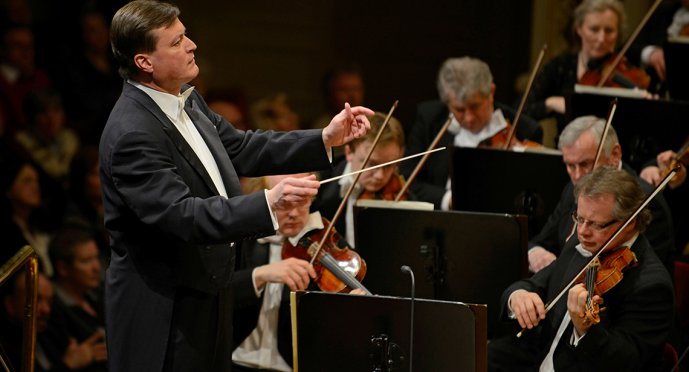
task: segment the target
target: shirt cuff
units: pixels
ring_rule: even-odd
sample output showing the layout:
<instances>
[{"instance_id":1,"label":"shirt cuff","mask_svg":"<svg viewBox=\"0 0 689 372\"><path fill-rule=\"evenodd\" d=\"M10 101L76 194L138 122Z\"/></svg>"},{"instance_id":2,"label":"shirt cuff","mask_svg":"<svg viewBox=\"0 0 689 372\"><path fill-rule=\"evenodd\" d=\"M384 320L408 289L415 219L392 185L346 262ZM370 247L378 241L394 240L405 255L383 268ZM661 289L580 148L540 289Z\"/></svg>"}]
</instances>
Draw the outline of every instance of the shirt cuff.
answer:
<instances>
[{"instance_id":1,"label":"shirt cuff","mask_svg":"<svg viewBox=\"0 0 689 372\"><path fill-rule=\"evenodd\" d=\"M329 162L330 163L332 164L333 155L333 151L332 147L326 147L326 154L328 158Z\"/></svg>"},{"instance_id":2,"label":"shirt cuff","mask_svg":"<svg viewBox=\"0 0 689 372\"><path fill-rule=\"evenodd\" d=\"M514 292L509 296L507 303L508 313L507 315L509 319L516 319L516 316L513 311L511 305L511 299Z\"/></svg>"},{"instance_id":3,"label":"shirt cuff","mask_svg":"<svg viewBox=\"0 0 689 372\"><path fill-rule=\"evenodd\" d=\"M257 298L260 298L262 294L265 287L260 289L257 288L256 280L255 277L255 273L256 269L255 267L252 271L252 282Z\"/></svg>"},{"instance_id":4,"label":"shirt cuff","mask_svg":"<svg viewBox=\"0 0 689 372\"><path fill-rule=\"evenodd\" d=\"M443 196L442 200L441 201L441 210L446 211L450 210L450 204L452 196L452 194L451 190L448 190Z\"/></svg>"},{"instance_id":5,"label":"shirt cuff","mask_svg":"<svg viewBox=\"0 0 689 372\"><path fill-rule=\"evenodd\" d=\"M577 333L576 329L572 329L572 334L570 338L570 342L571 346L575 346L576 347L580 341L586 334L586 333L580 336L577 335Z\"/></svg>"},{"instance_id":6,"label":"shirt cuff","mask_svg":"<svg viewBox=\"0 0 689 372\"><path fill-rule=\"evenodd\" d=\"M641 54L641 62L646 65L649 64L651 55L654 50L659 49L659 46L650 45L643 48Z\"/></svg>"},{"instance_id":7,"label":"shirt cuff","mask_svg":"<svg viewBox=\"0 0 689 372\"><path fill-rule=\"evenodd\" d=\"M276 214L275 213L270 206L270 204L268 200L267 190L264 190L264 194L269 211L274 230L276 231L279 229L279 225Z\"/></svg>"},{"instance_id":8,"label":"shirt cuff","mask_svg":"<svg viewBox=\"0 0 689 372\"><path fill-rule=\"evenodd\" d=\"M533 250L539 248L543 249L547 251L547 249L541 246L535 245L537 246L534 246L528 249L527 254L531 252Z\"/></svg>"}]
</instances>

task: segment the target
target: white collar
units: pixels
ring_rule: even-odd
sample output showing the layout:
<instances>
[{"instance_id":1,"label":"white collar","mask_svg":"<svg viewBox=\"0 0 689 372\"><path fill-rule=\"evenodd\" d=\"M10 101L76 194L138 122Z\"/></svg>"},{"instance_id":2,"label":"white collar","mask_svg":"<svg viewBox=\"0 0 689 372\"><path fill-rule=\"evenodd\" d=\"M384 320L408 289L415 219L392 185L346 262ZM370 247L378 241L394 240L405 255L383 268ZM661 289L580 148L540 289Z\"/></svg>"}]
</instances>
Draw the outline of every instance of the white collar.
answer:
<instances>
[{"instance_id":1,"label":"white collar","mask_svg":"<svg viewBox=\"0 0 689 372\"><path fill-rule=\"evenodd\" d=\"M492 137L503 129L507 127L507 123L501 110L502 109L495 109L488 124L477 133L473 133L463 128L452 114L452 120L448 130L451 133L455 134L455 145L462 147L476 147L484 140Z\"/></svg>"},{"instance_id":2,"label":"white collar","mask_svg":"<svg viewBox=\"0 0 689 372\"><path fill-rule=\"evenodd\" d=\"M129 83L143 91L152 98L166 115L174 120L178 118L184 108L185 101L190 96L194 89L193 86L176 96L169 93L158 91L133 80L128 80Z\"/></svg>"}]
</instances>

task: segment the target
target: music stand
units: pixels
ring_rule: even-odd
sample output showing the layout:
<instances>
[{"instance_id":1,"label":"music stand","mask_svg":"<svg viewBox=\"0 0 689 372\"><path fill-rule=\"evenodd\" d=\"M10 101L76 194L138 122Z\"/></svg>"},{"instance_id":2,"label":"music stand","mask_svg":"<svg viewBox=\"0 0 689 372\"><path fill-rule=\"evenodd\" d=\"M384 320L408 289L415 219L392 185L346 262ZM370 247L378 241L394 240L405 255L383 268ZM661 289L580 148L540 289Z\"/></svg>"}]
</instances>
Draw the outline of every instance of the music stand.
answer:
<instances>
[{"instance_id":1,"label":"music stand","mask_svg":"<svg viewBox=\"0 0 689 372\"><path fill-rule=\"evenodd\" d=\"M316 292L291 292L292 328L295 372L325 371L333 372L344 371L409 371L410 327L410 299L382 296L362 296ZM413 371L485 371L487 367L487 342L485 324L485 305L471 305L462 303L415 299L413 365Z\"/></svg>"},{"instance_id":2,"label":"music stand","mask_svg":"<svg viewBox=\"0 0 689 372\"><path fill-rule=\"evenodd\" d=\"M623 153L623 160L638 172L647 161L654 159L660 151L671 150L677 151L681 147L689 132L687 122L689 115L689 102L666 100L652 100L621 97L617 97L618 101L616 112L611 124L616 130ZM616 97L589 93L573 93L568 99L566 119L570 121L578 117L586 115L594 115L602 118L606 117L611 101Z\"/></svg>"},{"instance_id":3,"label":"music stand","mask_svg":"<svg viewBox=\"0 0 689 372\"><path fill-rule=\"evenodd\" d=\"M665 56L668 90L672 99L679 100L689 101L689 42L686 37L681 39L668 39L663 47Z\"/></svg>"},{"instance_id":4,"label":"music stand","mask_svg":"<svg viewBox=\"0 0 689 372\"><path fill-rule=\"evenodd\" d=\"M416 274L416 298L483 303L488 305L488 333L490 337L502 331L502 324L498 322L501 293L511 284L527 275L527 243L525 218L502 214L495 214L449 211L428 211L357 207L355 222L356 248L367 264L367 272L362 282L373 294L395 296L409 296L409 282L400 270L401 265L408 265Z\"/></svg>"},{"instance_id":5,"label":"music stand","mask_svg":"<svg viewBox=\"0 0 689 372\"><path fill-rule=\"evenodd\" d=\"M453 147L451 168L453 209L467 211L518 214L528 215L529 237L535 236L541 229L559 201L562 190L569 180L561 155L533 152L518 152L493 149Z\"/></svg>"}]
</instances>

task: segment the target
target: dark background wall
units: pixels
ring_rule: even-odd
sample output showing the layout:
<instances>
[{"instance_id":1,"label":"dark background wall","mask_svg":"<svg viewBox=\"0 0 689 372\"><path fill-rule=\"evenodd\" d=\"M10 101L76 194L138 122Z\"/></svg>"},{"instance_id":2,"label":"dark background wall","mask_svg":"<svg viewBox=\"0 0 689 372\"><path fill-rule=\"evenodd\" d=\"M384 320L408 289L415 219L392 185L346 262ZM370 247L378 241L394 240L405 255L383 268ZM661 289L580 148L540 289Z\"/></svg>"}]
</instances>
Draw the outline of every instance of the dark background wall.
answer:
<instances>
[{"instance_id":1,"label":"dark background wall","mask_svg":"<svg viewBox=\"0 0 689 372\"><path fill-rule=\"evenodd\" d=\"M331 1L323 0L273 1L208 1L180 0L175 2L182 11L181 18L191 38L198 44L197 61L202 71L202 78L209 87L237 87L243 89L250 100L277 92L287 92L291 106L301 115L303 126L323 110L320 84L323 73L338 60L358 62L362 66L366 83L366 104L376 110L387 112L395 99L401 100L396 115L406 127L413 123L416 103L437 97L435 82L437 70L444 59L456 56L471 55L485 60L491 67L497 86L497 99L511 104L515 99L514 82L519 73L529 72L531 1L490 0L486 1L470 0L429 2L413 1Z\"/></svg>"}]
</instances>

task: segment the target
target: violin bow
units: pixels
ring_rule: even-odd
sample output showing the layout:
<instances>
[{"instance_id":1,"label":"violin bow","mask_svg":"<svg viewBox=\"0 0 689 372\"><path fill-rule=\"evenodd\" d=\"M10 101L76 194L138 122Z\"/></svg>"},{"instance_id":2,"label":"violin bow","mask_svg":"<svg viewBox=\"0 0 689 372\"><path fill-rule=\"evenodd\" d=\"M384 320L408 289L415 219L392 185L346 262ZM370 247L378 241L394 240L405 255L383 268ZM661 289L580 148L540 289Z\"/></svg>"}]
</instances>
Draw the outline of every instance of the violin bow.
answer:
<instances>
[{"instance_id":1,"label":"violin bow","mask_svg":"<svg viewBox=\"0 0 689 372\"><path fill-rule=\"evenodd\" d=\"M421 159L407 180L402 188L395 197L394 201L400 201L403 195L405 194L423 166L426 162L431 153L444 148L436 149L435 148L442 137L446 132L450 125L452 121L452 113L448 117L448 118L432 142L429 146L425 154Z\"/></svg>"},{"instance_id":2,"label":"violin bow","mask_svg":"<svg viewBox=\"0 0 689 372\"><path fill-rule=\"evenodd\" d=\"M428 155L428 154L446 149L446 147L442 147L440 148L431 150L411 155L401 158L397 159L373 166L348 173L326 179L319 182L321 185L327 183L343 178L365 172L373 170L390 165L421 156Z\"/></svg>"},{"instance_id":3,"label":"violin bow","mask_svg":"<svg viewBox=\"0 0 689 372\"><path fill-rule=\"evenodd\" d=\"M330 234L337 220L340 216L352 192L360 177L361 172L356 174L355 179L348 189L341 202L338 208L326 229L319 243L315 252L311 258L310 263L313 264L319 253L325 241ZM382 125L370 149L362 164L362 168L365 168L376 146L392 115L398 104L398 99L393 104Z\"/></svg>"},{"instance_id":4,"label":"violin bow","mask_svg":"<svg viewBox=\"0 0 689 372\"><path fill-rule=\"evenodd\" d=\"M597 150L592 170L595 170L600 158L607 136L607 134L611 125L612 120L616 110L617 104L617 97L611 103L608 111L607 118L599 144Z\"/></svg>"},{"instance_id":5,"label":"violin bow","mask_svg":"<svg viewBox=\"0 0 689 372\"><path fill-rule=\"evenodd\" d=\"M559 294L546 304L545 309L545 313L551 310L564 294L586 270L590 264L600 256L622 232L631 222L650 202L657 194L661 192L674 175L679 171L679 167L675 167L652 192L644 200L631 215L627 219L606 241L603 245L589 260L582 268L572 279L568 284L563 287ZM523 328L517 335L517 337L521 337L526 328Z\"/></svg>"},{"instance_id":6,"label":"violin bow","mask_svg":"<svg viewBox=\"0 0 689 372\"><path fill-rule=\"evenodd\" d=\"M651 6L641 21L633 32L628 39L613 61L604 72L601 79L597 85L598 88L602 87L612 74L616 66L617 66L631 46L631 45L638 35L643 27L645 25L662 1L663 0L656 0Z\"/></svg>"},{"instance_id":7,"label":"violin bow","mask_svg":"<svg viewBox=\"0 0 689 372\"><path fill-rule=\"evenodd\" d=\"M523 95L521 100L506 142L504 146L504 150L508 150L510 148L510 144L516 132L516 128L519 123L523 109L531 90L534 80L541 68L545 53L547 50L547 44L544 44L540 52L535 65L531 73L527 86L525 93Z\"/></svg>"}]
</instances>

